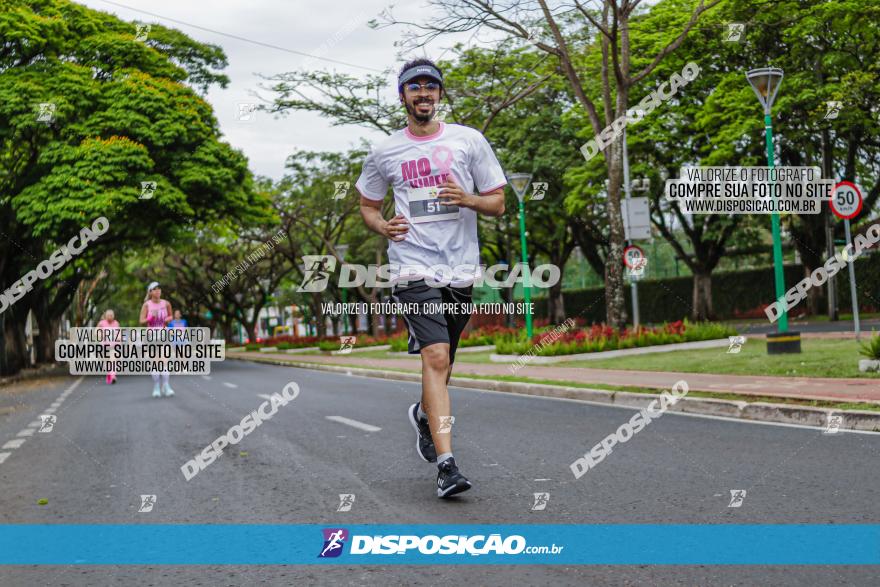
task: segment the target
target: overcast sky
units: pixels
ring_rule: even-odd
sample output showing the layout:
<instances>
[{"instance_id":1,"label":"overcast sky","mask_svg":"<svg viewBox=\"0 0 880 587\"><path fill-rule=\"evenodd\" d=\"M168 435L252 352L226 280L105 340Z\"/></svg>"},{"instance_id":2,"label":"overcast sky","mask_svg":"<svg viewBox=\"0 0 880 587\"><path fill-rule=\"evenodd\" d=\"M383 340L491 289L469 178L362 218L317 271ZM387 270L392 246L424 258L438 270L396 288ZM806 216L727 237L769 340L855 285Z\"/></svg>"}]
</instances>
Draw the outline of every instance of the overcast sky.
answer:
<instances>
[{"instance_id":1,"label":"overcast sky","mask_svg":"<svg viewBox=\"0 0 880 587\"><path fill-rule=\"evenodd\" d=\"M357 127L332 127L327 119L308 113L295 113L279 119L262 112L255 113L248 122L238 120L239 104L258 101L252 95L262 81L258 74L271 75L297 69L307 62L307 57L229 37L229 35L381 70L390 65L399 66L393 41L401 39L402 28L372 30L365 24L390 5L388 0L223 0L200 1L160 0L79 0L89 7L114 14L123 20L162 24L180 30L193 39L222 46L230 65L223 71L231 80L226 89L211 88L207 98L213 106L226 140L246 154L254 173L278 179L283 175L285 158L295 149L342 151L356 144L361 137L374 140L384 135ZM398 3L392 13L401 20L422 21L426 14L421 2ZM319 61L309 61L317 66L359 76L369 74L367 70ZM436 59L453 41L445 40L429 49L429 56ZM393 82L388 96L393 97ZM469 37L458 37L465 42Z\"/></svg>"}]
</instances>

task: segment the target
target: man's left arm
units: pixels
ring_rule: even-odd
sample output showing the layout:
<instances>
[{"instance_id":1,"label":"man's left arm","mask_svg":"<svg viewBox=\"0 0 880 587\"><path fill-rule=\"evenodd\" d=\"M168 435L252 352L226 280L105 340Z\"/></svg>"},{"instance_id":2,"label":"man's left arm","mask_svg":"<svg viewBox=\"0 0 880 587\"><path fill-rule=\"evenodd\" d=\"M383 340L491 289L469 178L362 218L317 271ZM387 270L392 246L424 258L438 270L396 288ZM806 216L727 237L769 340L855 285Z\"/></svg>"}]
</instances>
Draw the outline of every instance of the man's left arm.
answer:
<instances>
[{"instance_id":1,"label":"man's left arm","mask_svg":"<svg viewBox=\"0 0 880 587\"><path fill-rule=\"evenodd\" d=\"M479 195L467 193L450 178L441 186L440 197L440 203L446 205L456 205L472 209L478 213L489 216L502 216L505 210L504 201L504 190L503 186Z\"/></svg>"},{"instance_id":2,"label":"man's left arm","mask_svg":"<svg viewBox=\"0 0 880 587\"><path fill-rule=\"evenodd\" d=\"M475 130L468 136L469 148L469 170L473 180L474 194L467 193L452 180L452 176L448 177L441 193L441 203L444 196L449 198L448 204L455 204L473 209L477 213L489 216L500 216L504 214L504 187L507 183L505 175L489 143L482 134Z\"/></svg>"}]
</instances>

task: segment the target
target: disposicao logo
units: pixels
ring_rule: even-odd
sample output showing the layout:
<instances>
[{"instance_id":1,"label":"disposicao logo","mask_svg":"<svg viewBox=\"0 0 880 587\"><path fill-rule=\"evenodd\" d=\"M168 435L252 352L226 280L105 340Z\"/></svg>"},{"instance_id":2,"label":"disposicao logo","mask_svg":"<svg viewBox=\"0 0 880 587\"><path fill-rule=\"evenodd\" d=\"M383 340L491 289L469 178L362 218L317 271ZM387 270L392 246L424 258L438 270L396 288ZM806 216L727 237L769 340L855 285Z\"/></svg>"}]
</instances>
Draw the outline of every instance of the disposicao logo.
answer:
<instances>
[{"instance_id":1,"label":"disposicao logo","mask_svg":"<svg viewBox=\"0 0 880 587\"><path fill-rule=\"evenodd\" d=\"M329 558L338 557L343 552L344 542L348 539L349 533L346 529L338 528L328 528L322 530L324 539L323 546L318 558Z\"/></svg>"}]
</instances>

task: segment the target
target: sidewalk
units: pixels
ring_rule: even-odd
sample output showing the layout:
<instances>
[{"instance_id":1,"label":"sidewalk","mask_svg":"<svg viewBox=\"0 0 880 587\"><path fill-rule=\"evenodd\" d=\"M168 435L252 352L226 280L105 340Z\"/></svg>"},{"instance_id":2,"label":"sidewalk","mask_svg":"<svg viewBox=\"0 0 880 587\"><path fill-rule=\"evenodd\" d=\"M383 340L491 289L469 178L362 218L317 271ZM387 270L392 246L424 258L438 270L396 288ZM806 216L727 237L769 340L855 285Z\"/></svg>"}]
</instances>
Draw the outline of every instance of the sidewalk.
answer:
<instances>
[{"instance_id":1,"label":"sidewalk","mask_svg":"<svg viewBox=\"0 0 880 587\"><path fill-rule=\"evenodd\" d=\"M689 373L593 369L555 365L530 365L517 369L515 376L543 380L651 388L670 388L677 380L686 380L690 390L724 393L844 402L867 402L880 404L880 379L862 379L721 375ZM295 363L310 363L379 369L386 368L411 371L420 374L420 357L393 359L359 358L351 355L341 356L293 355L280 353L238 352L228 354L226 358L265 359ZM452 375L510 376L511 372L506 364L494 364L456 363Z\"/></svg>"}]
</instances>

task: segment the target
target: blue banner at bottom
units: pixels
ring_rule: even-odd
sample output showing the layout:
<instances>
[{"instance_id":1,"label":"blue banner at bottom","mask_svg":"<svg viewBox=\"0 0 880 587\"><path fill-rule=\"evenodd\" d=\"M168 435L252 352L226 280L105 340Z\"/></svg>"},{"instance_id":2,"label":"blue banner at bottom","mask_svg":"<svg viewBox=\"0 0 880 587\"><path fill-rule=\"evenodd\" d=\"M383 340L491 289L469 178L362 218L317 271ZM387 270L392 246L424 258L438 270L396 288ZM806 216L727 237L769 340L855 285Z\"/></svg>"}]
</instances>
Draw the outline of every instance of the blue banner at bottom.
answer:
<instances>
[{"instance_id":1,"label":"blue banner at bottom","mask_svg":"<svg viewBox=\"0 0 880 587\"><path fill-rule=\"evenodd\" d=\"M880 525L337 525L73 525L51 524L43 525L0 525L0 565L244 565L321 564L364 565L509 564L625 565L880 565Z\"/></svg>"}]
</instances>

